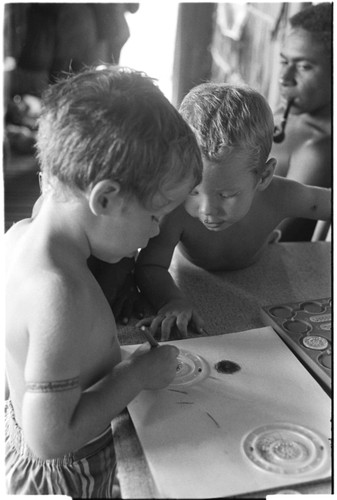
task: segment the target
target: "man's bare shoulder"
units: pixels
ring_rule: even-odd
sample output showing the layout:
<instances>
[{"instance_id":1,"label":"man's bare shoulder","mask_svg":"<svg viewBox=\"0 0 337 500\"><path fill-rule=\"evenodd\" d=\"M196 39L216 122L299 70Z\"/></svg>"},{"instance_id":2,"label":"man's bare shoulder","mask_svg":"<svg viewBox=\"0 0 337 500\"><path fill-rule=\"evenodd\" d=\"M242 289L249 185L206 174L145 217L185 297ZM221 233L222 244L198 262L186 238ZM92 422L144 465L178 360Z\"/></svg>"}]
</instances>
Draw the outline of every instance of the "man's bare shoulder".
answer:
<instances>
[{"instance_id":1,"label":"man's bare shoulder","mask_svg":"<svg viewBox=\"0 0 337 500\"><path fill-rule=\"evenodd\" d=\"M332 146L331 137L324 135L314 136L304 142L295 150L291 156L288 174L289 177L305 184L315 185L325 187L331 187L332 163Z\"/></svg>"},{"instance_id":2,"label":"man's bare shoulder","mask_svg":"<svg viewBox=\"0 0 337 500\"><path fill-rule=\"evenodd\" d=\"M320 134L321 135L316 135L303 142L298 149L297 152L305 151L310 154L315 156L317 160L317 158L331 159L331 150L332 140L330 135Z\"/></svg>"}]
</instances>

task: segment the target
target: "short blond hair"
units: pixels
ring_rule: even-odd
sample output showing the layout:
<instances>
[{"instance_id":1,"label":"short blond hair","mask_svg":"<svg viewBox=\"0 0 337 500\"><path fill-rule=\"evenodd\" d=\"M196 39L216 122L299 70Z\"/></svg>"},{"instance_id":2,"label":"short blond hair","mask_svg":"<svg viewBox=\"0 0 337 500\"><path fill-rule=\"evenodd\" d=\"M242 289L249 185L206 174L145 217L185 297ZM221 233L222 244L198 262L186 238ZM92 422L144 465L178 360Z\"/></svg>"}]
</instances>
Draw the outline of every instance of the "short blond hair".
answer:
<instances>
[{"instance_id":1,"label":"short blond hair","mask_svg":"<svg viewBox=\"0 0 337 500\"><path fill-rule=\"evenodd\" d=\"M247 151L252 160L252 168L258 171L263 167L269 156L272 144L274 127L273 113L265 98L257 91L246 85L221 84L208 82L195 87L187 94L180 106L180 113L194 131L203 157L213 162L221 161L235 150Z\"/></svg>"}]
</instances>

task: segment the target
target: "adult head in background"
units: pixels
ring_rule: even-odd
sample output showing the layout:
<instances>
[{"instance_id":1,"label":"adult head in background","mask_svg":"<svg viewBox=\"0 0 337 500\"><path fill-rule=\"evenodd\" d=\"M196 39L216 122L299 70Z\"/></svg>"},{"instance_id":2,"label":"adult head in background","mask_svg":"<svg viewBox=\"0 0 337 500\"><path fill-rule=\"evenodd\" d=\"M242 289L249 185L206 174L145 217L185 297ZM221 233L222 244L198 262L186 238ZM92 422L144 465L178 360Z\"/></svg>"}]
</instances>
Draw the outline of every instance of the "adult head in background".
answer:
<instances>
[{"instance_id":1,"label":"adult head in background","mask_svg":"<svg viewBox=\"0 0 337 500\"><path fill-rule=\"evenodd\" d=\"M321 3L302 10L289 19L290 26L281 51L280 92L282 99L282 107L275 115L275 124L281 120L284 109L289 99L293 101L285 128L285 139L280 143L274 143L271 154L277 159L276 174L306 184L324 187L331 187L332 144L331 135L331 121L332 113L331 98L332 62L332 3ZM281 224L282 236L283 241L310 240L315 226L315 222L298 219L291 219Z\"/></svg>"}]
</instances>

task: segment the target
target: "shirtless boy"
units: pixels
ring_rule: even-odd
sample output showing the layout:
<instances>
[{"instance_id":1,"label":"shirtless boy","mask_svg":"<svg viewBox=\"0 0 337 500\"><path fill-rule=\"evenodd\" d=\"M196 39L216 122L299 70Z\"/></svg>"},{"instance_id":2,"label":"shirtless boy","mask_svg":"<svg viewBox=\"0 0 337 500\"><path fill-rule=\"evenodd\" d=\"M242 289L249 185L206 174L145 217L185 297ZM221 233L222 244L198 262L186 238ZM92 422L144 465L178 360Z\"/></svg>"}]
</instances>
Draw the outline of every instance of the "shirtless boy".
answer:
<instances>
[{"instance_id":1,"label":"shirtless boy","mask_svg":"<svg viewBox=\"0 0 337 500\"><path fill-rule=\"evenodd\" d=\"M139 323L149 323L154 334L160 325L163 340L168 338L172 327L176 325L183 336L187 336L187 327L190 322L199 330L203 328L203 321L188 300L179 290L168 271L174 249L177 244L183 255L194 264L210 271L239 269L250 265L257 259L272 237L273 231L283 219L290 216L328 220L331 216L331 190L307 186L294 181L273 175L276 165L276 159L269 157L274 127L272 112L265 99L256 91L247 87L212 83L206 83L192 89L182 102L180 112L195 132L203 158L203 181L191 192L183 205L178 207L162 221L160 234L149 242L148 246L140 252L137 262L137 278L139 287L155 308L157 315L153 320L146 318Z\"/></svg>"},{"instance_id":2,"label":"shirtless boy","mask_svg":"<svg viewBox=\"0 0 337 500\"><path fill-rule=\"evenodd\" d=\"M38 156L41 165L43 202L34 218L20 221L6 233L6 370L10 398L6 403L6 465L7 491L11 494L62 494L77 498L90 497L112 497L112 487L116 465L110 423L141 390L163 388L171 382L176 372L178 349L168 344L152 350L145 343L128 359L122 360L113 314L103 292L86 265L89 254L111 263L133 254L159 232L159 220L180 204L201 178L202 166L199 149L192 131L150 78L132 70L113 67L100 70L90 69L55 84L45 93L37 140Z\"/></svg>"},{"instance_id":3,"label":"shirtless boy","mask_svg":"<svg viewBox=\"0 0 337 500\"><path fill-rule=\"evenodd\" d=\"M290 20L290 28L281 51L281 60L280 89L283 109L289 99L293 101L286 124L284 141L278 144L274 143L270 154L277 159L276 174L306 184L324 187L331 187L332 179L332 139L331 134L332 100L331 86L332 80L332 3L321 3L299 11ZM282 240L310 240L315 226L312 220L286 220L281 224L282 234ZM280 122L281 108L275 115L275 123Z\"/></svg>"}]
</instances>

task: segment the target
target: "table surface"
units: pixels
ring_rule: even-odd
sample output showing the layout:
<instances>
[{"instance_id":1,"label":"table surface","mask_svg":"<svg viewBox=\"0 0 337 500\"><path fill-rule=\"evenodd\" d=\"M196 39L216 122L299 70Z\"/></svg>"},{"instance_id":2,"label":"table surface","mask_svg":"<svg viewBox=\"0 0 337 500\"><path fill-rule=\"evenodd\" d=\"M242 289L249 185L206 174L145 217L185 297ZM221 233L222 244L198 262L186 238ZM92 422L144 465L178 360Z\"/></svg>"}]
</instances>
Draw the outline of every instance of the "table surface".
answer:
<instances>
[{"instance_id":1,"label":"table surface","mask_svg":"<svg viewBox=\"0 0 337 500\"><path fill-rule=\"evenodd\" d=\"M261 307L276 304L327 297L331 297L331 242L301 242L299 243L275 243L268 246L257 263L241 270L221 272L208 272L190 263L176 250L170 271L181 289L196 306L204 319L207 332L211 335L227 334L265 326L261 317ZM125 410L112 422L122 498L153 498L155 489L142 448L127 410ZM143 342L143 338L131 321L130 325L119 328L119 337L121 344L135 344ZM322 482L293 487L299 494L331 494L331 481ZM246 498L261 498L262 492L244 496ZM192 337L198 335L192 332L188 333Z\"/></svg>"}]
</instances>

